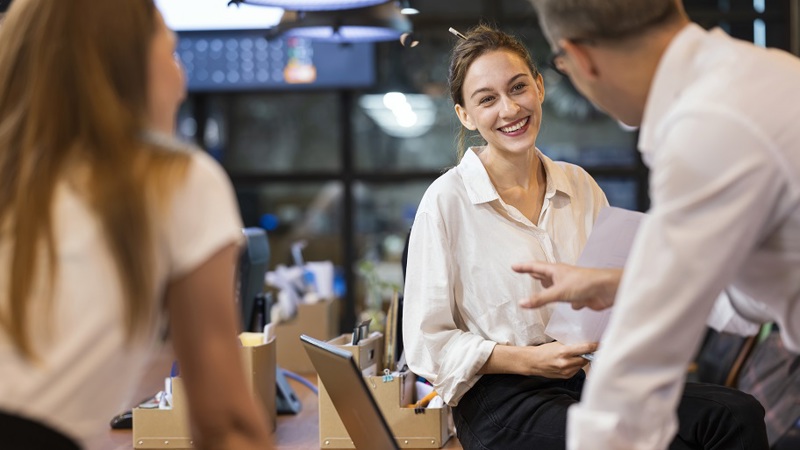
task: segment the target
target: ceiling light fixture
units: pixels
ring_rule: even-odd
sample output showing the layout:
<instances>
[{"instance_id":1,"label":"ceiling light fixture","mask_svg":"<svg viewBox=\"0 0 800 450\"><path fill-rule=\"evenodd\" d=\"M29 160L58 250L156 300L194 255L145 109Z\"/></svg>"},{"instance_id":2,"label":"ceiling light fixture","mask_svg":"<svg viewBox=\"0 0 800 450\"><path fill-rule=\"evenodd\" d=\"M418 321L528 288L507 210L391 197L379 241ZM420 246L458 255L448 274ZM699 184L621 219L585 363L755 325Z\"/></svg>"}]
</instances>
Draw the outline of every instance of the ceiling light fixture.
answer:
<instances>
[{"instance_id":1,"label":"ceiling light fixture","mask_svg":"<svg viewBox=\"0 0 800 450\"><path fill-rule=\"evenodd\" d=\"M420 43L414 33L409 32L401 34L400 39L400 43L405 47L411 48L416 47Z\"/></svg>"},{"instance_id":2,"label":"ceiling light fixture","mask_svg":"<svg viewBox=\"0 0 800 450\"><path fill-rule=\"evenodd\" d=\"M372 6L343 10L298 11L286 10L278 25L270 30L270 36L282 35L338 42L350 42L383 41L399 39L402 34L412 32L412 27L410 21L400 13L398 5L393 1L386 1Z\"/></svg>"},{"instance_id":3,"label":"ceiling light fixture","mask_svg":"<svg viewBox=\"0 0 800 450\"><path fill-rule=\"evenodd\" d=\"M420 136L428 132L435 122L436 112L435 105L428 95L422 94L406 94L394 91L383 94L365 94L359 100L359 104L368 116L388 135L400 138L411 138Z\"/></svg>"},{"instance_id":4,"label":"ceiling light fixture","mask_svg":"<svg viewBox=\"0 0 800 450\"><path fill-rule=\"evenodd\" d=\"M401 14L408 15L414 15L419 14L419 10L413 6L411 0L401 0L398 2L400 8Z\"/></svg>"},{"instance_id":5,"label":"ceiling light fixture","mask_svg":"<svg viewBox=\"0 0 800 450\"><path fill-rule=\"evenodd\" d=\"M273 7L255 7L233 8L218 0L155 0L155 3L169 28L176 32L193 31L224 30L251 30L268 29L275 26L280 20L284 9Z\"/></svg>"},{"instance_id":6,"label":"ceiling light fixture","mask_svg":"<svg viewBox=\"0 0 800 450\"><path fill-rule=\"evenodd\" d=\"M377 5L386 2L386 0L230 0L227 4L248 4L261 6L276 7L296 11L328 11L354 9Z\"/></svg>"},{"instance_id":7,"label":"ceiling light fixture","mask_svg":"<svg viewBox=\"0 0 800 450\"><path fill-rule=\"evenodd\" d=\"M412 138L420 136L428 132L435 123L437 112L437 105L430 96L420 92L409 76L414 70L408 63L407 52L398 46L390 46L382 59L382 64L379 70L379 80L374 90L361 96L358 103L361 108L378 126L387 135L399 138Z\"/></svg>"}]
</instances>

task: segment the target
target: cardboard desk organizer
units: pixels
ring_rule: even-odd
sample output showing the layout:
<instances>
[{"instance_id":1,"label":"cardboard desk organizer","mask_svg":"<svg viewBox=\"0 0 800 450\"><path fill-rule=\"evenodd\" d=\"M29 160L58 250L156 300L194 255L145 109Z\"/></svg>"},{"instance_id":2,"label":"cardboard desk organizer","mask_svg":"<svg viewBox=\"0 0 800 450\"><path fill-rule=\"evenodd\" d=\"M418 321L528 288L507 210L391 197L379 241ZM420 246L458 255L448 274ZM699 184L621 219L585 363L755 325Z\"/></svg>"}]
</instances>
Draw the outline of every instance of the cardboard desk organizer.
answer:
<instances>
[{"instance_id":1,"label":"cardboard desk organizer","mask_svg":"<svg viewBox=\"0 0 800 450\"><path fill-rule=\"evenodd\" d=\"M289 321L277 323L275 329L277 340L277 363L280 368L299 374L314 374L315 370L301 344L299 337L303 334L322 340L328 340L337 336L339 332L339 300L334 299L330 300L323 300L313 304L299 304L296 316Z\"/></svg>"},{"instance_id":2,"label":"cardboard desk organizer","mask_svg":"<svg viewBox=\"0 0 800 450\"><path fill-rule=\"evenodd\" d=\"M188 404L180 377L171 379L172 391L172 409L133 408L133 449L193 449L188 418ZM276 339L272 338L269 343L254 345L246 345L240 348L241 357L250 390L266 411L271 430L275 430L276 420ZM247 333L252 338L263 340L262 333Z\"/></svg>"},{"instance_id":3,"label":"cardboard desk organizer","mask_svg":"<svg viewBox=\"0 0 800 450\"><path fill-rule=\"evenodd\" d=\"M419 411L405 406L415 403L415 386L416 376L410 372L402 372L400 376L384 377L382 363L384 339L382 334L374 333L355 345L350 345L352 334L347 333L327 342L352 353L356 363L365 375L364 377L369 389L401 448L441 448L452 435L450 406L445 405L441 408L426 408ZM336 448L355 448L322 383L318 379L319 393L319 413L320 449Z\"/></svg>"}]
</instances>

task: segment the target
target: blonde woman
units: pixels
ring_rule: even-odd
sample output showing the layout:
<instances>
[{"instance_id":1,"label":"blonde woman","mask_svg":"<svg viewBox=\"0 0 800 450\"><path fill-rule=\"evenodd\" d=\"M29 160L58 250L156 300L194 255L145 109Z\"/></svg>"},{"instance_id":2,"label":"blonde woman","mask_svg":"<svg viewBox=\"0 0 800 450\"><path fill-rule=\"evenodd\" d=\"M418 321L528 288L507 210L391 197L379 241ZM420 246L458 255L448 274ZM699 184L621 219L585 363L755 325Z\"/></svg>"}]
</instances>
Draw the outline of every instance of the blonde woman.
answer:
<instances>
[{"instance_id":1,"label":"blonde woman","mask_svg":"<svg viewBox=\"0 0 800 450\"><path fill-rule=\"evenodd\" d=\"M182 72L174 57L176 36L167 28L151 0L90 1L15 0L0 26L0 365L0 426L4 431L2 448L98 448L97 438L107 433L107 420L126 405L151 356L167 331L180 363L188 396L196 448L262 449L269 444L266 418L247 392L238 355L233 287L241 224L232 189L222 169L203 153L182 147L170 138L174 117L185 90Z\"/></svg>"}]
</instances>

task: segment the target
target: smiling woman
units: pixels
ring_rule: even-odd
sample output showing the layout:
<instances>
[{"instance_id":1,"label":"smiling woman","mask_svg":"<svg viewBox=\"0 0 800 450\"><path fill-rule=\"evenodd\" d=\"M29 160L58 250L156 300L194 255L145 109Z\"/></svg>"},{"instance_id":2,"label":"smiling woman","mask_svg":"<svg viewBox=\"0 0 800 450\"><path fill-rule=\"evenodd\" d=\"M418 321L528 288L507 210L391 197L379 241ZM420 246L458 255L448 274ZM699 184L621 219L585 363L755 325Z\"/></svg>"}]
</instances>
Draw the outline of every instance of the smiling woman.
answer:
<instances>
[{"instance_id":1,"label":"smiling woman","mask_svg":"<svg viewBox=\"0 0 800 450\"><path fill-rule=\"evenodd\" d=\"M450 92L456 114L465 129L477 131L487 145L464 150L459 165L436 180L423 195L410 236L405 290L403 332L407 361L413 371L431 381L447 403L453 406L460 441L465 448L527 448L532 432L543 449L563 447L567 405L576 401L584 376L582 367L588 362L580 356L596 347L595 343L567 346L553 341L543 333L551 312L519 309L517 301L542 288L537 282L515 276L509 267L514 260L575 261L606 198L592 178L579 167L550 160L536 148L545 94L542 78L525 46L511 36L483 25L465 33L452 50L449 77ZM483 409L483 399L496 395L514 408ZM493 427L485 417L492 416L509 427ZM552 387L562 392L552 396ZM502 386L503 392L489 391Z\"/></svg>"},{"instance_id":2,"label":"smiling woman","mask_svg":"<svg viewBox=\"0 0 800 450\"><path fill-rule=\"evenodd\" d=\"M541 105L544 98L544 88L541 74L533 75L523 59L512 52L504 50L495 50L484 55L473 63L465 78L463 90L469 95L463 105L456 104L455 109L462 124L467 128L473 130L477 129L487 141L487 150L513 152L518 151L527 152L535 143L541 121ZM511 137L526 136L526 140L497 140L504 135ZM495 134L495 130L504 134L499 136ZM530 129L531 133L525 133Z\"/></svg>"}]
</instances>

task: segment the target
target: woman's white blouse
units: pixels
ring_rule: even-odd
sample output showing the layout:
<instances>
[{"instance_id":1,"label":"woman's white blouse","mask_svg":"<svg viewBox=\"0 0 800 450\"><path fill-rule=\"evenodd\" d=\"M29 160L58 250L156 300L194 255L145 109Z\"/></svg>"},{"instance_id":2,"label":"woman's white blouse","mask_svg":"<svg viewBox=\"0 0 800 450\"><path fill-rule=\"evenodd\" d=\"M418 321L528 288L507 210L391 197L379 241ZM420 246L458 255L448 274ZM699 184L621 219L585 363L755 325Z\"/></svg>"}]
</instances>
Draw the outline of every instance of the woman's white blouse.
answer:
<instances>
[{"instance_id":1,"label":"woman's white blouse","mask_svg":"<svg viewBox=\"0 0 800 450\"><path fill-rule=\"evenodd\" d=\"M546 172L546 194L537 226L500 198L477 154L482 148L468 150L458 166L445 173L429 187L422 199L411 231L404 292L403 331L406 359L413 372L429 380L448 404L454 405L480 377L477 373L487 360L496 344L524 346L541 344L552 340L543 333L551 313L550 307L533 310L522 309L516 303L542 288L539 282L511 270L512 263L536 260L554 262L575 263L586 241L599 210L608 205L606 197L593 179L581 168L571 164L552 161L537 150Z\"/></svg>"}]
</instances>

